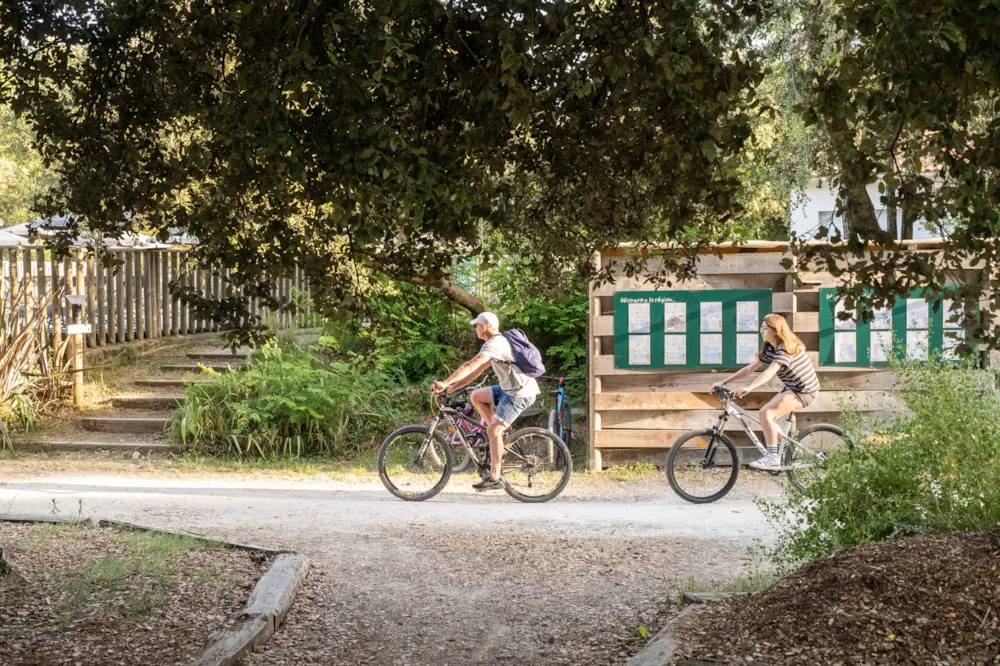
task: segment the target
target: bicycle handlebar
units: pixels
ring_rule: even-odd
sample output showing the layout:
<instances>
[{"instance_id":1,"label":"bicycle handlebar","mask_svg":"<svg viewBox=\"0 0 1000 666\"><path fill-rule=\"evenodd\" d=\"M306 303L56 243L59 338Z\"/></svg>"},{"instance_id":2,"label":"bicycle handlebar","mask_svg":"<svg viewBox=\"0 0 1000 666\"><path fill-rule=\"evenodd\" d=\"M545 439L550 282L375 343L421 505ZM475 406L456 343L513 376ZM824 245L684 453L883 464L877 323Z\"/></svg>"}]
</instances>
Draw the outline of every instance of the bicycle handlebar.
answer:
<instances>
[{"instance_id":1,"label":"bicycle handlebar","mask_svg":"<svg viewBox=\"0 0 1000 666\"><path fill-rule=\"evenodd\" d=\"M723 402L731 401L735 399L735 393L729 390L724 387L720 386L712 390L712 393Z\"/></svg>"}]
</instances>

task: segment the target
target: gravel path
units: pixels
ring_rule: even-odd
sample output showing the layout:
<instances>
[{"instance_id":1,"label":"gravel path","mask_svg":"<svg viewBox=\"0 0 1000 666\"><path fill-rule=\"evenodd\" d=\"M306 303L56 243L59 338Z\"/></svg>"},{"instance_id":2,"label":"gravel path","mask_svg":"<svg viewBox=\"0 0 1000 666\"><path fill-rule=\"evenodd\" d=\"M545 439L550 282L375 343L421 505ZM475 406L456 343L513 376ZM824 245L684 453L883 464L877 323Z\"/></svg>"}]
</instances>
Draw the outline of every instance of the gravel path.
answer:
<instances>
[{"instance_id":1,"label":"gravel path","mask_svg":"<svg viewBox=\"0 0 1000 666\"><path fill-rule=\"evenodd\" d=\"M672 611L669 602L689 578L705 583L741 575L743 557L756 538L769 539L770 529L752 501L758 495L775 496L778 487L746 479L725 501L705 506L688 505L672 495L664 480L620 483L582 479L573 482L564 497L543 505L519 504L503 494L476 495L459 478L439 497L424 503L406 503L391 497L378 484L235 477L166 479L62 474L30 475L30 466L0 463L0 512L50 512L53 498L62 512L76 513L81 499L85 513L294 548L308 554L314 567L282 630L248 662L254 666L288 664L469 665L490 664L607 666L622 663L642 645L631 633L642 624L653 634Z\"/></svg>"}]
</instances>

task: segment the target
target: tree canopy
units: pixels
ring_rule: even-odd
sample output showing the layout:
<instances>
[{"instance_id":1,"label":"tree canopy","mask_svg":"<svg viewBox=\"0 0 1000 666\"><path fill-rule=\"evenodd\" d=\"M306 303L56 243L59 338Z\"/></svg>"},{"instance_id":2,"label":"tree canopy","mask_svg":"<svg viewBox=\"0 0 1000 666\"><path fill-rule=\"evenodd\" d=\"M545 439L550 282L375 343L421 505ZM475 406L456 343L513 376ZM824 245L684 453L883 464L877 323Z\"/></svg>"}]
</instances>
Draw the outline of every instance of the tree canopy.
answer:
<instances>
[{"instance_id":1,"label":"tree canopy","mask_svg":"<svg viewBox=\"0 0 1000 666\"><path fill-rule=\"evenodd\" d=\"M321 308L357 302L372 272L440 289L473 311L482 305L453 281L458 259L522 256L553 281L570 267L586 275L592 250L628 241L680 243L662 270L683 274L693 249L735 237L777 234L791 191L814 173L827 176L840 193L846 229L819 229L829 246L794 245L801 263L818 263L845 277L850 297L875 306L914 287L939 288L965 267L984 268L984 278L962 286L957 300L1000 299L991 286L997 224L997 79L1000 62L1000 8L985 0L674 0L513 0L336 2L332 0L179 2L164 0L3 0L0 4L0 60L7 65L2 95L34 124L39 152L59 171L59 185L41 203L46 212L74 212L99 232L140 224L162 233L177 226L201 238L200 259L223 262L253 295L268 296L267 278L299 263L316 285ZM865 187L878 181L885 192L882 205L902 213L903 227L920 219L947 237L947 249L936 262L902 250L895 233L883 231ZM1000 338L989 308L981 321L967 322L976 339L992 342ZM872 243L888 251L871 255Z\"/></svg>"},{"instance_id":2,"label":"tree canopy","mask_svg":"<svg viewBox=\"0 0 1000 666\"><path fill-rule=\"evenodd\" d=\"M119 229L125 214L162 232L177 225L200 238L202 259L224 261L251 287L266 290L262 275L283 273L296 260L318 284L324 303L348 301L359 287L358 270L372 268L399 279L440 287L473 310L479 306L449 280L454 258L480 255L484 235L499 231L509 253L529 249L541 269L560 269L568 260L585 266L592 250L626 239L685 230L700 220L721 230L734 205L736 158L750 131L747 113L760 72L733 40L746 17L731 4L686 0L672 3L499 0L444 3L436 1L346 3L310 0L188 3L79 0L72 2L3 2L0 56L10 64L11 105L33 117L42 154L60 167L61 188L45 201L48 209L73 211L96 230Z\"/></svg>"}]
</instances>

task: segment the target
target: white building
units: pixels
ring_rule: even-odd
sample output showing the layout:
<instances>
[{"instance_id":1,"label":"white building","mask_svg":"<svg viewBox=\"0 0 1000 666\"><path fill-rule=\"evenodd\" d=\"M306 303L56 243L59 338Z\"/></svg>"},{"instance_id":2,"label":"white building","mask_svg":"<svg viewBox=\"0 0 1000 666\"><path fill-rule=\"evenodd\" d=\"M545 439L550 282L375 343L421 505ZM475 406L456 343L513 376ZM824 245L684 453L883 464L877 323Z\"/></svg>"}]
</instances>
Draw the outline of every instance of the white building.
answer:
<instances>
[{"instance_id":1,"label":"white building","mask_svg":"<svg viewBox=\"0 0 1000 666\"><path fill-rule=\"evenodd\" d=\"M790 229L792 236L802 239L812 239L821 225L832 229L837 229L843 234L842 217L836 214L837 192L829 187L829 182L822 179L813 179L803 191L793 192L790 215ZM880 227L886 229L886 209L881 200L881 195L878 190L878 182L868 185L867 190L877 213ZM932 232L925 227L923 221L918 219L914 224L913 239L920 240L940 237L938 233ZM897 209L897 231L902 227L902 213Z\"/></svg>"}]
</instances>

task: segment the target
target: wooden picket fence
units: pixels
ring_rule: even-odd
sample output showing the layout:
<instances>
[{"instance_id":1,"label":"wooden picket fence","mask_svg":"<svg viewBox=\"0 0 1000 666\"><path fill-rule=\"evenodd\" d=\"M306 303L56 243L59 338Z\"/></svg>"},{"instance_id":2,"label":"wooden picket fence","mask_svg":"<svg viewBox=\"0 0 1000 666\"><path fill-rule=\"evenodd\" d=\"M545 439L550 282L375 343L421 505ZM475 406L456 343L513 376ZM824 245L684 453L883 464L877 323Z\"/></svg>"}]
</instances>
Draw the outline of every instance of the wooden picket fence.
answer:
<instances>
[{"instance_id":1,"label":"wooden picket fence","mask_svg":"<svg viewBox=\"0 0 1000 666\"><path fill-rule=\"evenodd\" d=\"M112 250L116 263L108 268L82 250L74 250L61 260L54 260L51 252L41 247L0 248L0 298L11 298L16 292L24 321L28 321L42 294L53 292L60 295L47 307L45 332L46 342L58 350L70 323L90 324L90 333L85 336L85 344L89 348L167 337L219 331L219 322L198 316L188 304L172 294L169 285L175 278L205 298L220 299L235 294L226 269L204 269L193 264L188 251L150 248L125 248ZM294 314L287 310L269 311L256 297L250 301L251 313L273 318L276 324L284 327L305 326L314 319L310 288L301 271L296 267L294 276L274 279L275 294L283 304L296 299L303 305ZM83 296L77 322L68 297ZM12 290L13 284L21 284L22 290Z\"/></svg>"}]
</instances>

